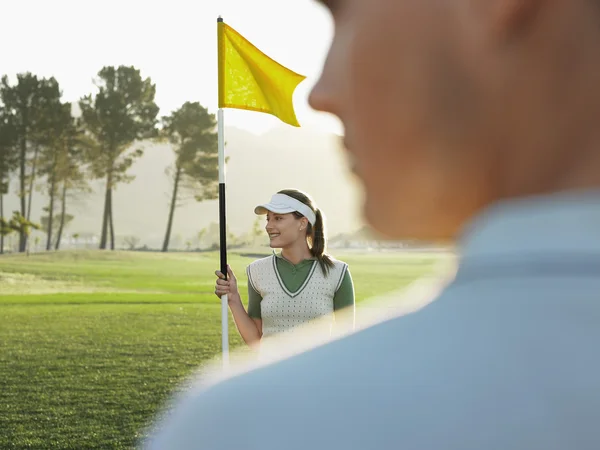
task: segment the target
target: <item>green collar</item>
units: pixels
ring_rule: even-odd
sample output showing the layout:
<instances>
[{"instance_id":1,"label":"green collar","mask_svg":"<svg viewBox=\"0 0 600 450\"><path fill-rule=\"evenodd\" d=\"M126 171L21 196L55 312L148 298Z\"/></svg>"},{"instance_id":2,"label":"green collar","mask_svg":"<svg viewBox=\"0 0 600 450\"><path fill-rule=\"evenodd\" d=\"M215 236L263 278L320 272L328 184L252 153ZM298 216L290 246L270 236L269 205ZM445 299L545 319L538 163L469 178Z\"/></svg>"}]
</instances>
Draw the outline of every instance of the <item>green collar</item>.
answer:
<instances>
[{"instance_id":1,"label":"green collar","mask_svg":"<svg viewBox=\"0 0 600 450\"><path fill-rule=\"evenodd\" d=\"M281 252L276 253L274 249L273 251L273 255L277 258L290 264L293 265L289 260L282 256ZM301 265L307 262L311 262L311 263L317 259L316 257L312 256L311 257L306 259L295 265L297 266Z\"/></svg>"}]
</instances>

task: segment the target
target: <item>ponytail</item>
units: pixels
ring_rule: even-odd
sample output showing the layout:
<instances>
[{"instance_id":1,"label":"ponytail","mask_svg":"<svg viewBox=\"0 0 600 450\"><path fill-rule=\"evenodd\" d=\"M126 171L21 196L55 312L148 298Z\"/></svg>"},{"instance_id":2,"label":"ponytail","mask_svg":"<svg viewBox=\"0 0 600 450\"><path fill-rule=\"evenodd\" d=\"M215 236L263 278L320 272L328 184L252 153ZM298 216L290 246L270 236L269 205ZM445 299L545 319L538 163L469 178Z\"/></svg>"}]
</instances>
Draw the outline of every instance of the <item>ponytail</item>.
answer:
<instances>
[{"instance_id":1,"label":"ponytail","mask_svg":"<svg viewBox=\"0 0 600 450\"><path fill-rule=\"evenodd\" d=\"M312 255L317 259L325 276L334 265L334 264L330 256L325 253L326 249L326 241L324 219L320 209L316 208L315 214L316 216L316 220L314 226L310 226L306 233L310 236L311 246L310 250Z\"/></svg>"},{"instance_id":2,"label":"ponytail","mask_svg":"<svg viewBox=\"0 0 600 450\"><path fill-rule=\"evenodd\" d=\"M326 240L325 221L322 212L316 206L313 200L306 194L300 191L293 189L285 189L277 193L287 195L301 202L314 211L316 218L314 226L308 223L307 230L307 239L309 242L311 255L316 258L325 276L329 275L329 270L334 267L334 263L331 257L326 254ZM295 211L294 214L298 219L305 216Z\"/></svg>"}]
</instances>

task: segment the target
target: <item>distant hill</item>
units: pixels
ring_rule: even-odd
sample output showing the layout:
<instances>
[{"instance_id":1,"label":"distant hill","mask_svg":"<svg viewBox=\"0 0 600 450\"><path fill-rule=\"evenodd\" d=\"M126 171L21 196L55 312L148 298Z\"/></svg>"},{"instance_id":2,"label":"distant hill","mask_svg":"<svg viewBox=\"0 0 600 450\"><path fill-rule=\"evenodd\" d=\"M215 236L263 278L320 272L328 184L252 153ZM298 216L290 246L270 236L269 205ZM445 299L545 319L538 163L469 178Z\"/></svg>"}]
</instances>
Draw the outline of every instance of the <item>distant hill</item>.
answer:
<instances>
[{"instance_id":1,"label":"distant hill","mask_svg":"<svg viewBox=\"0 0 600 450\"><path fill-rule=\"evenodd\" d=\"M325 212L330 235L355 231L363 226L360 217L361 192L355 181L348 175L344 158L336 144L337 137L305 128L295 128L282 126L260 136L235 128L226 128L226 152L230 159L227 169L227 190L228 224L232 233L241 234L250 230L255 219L253 209L256 204L266 201L279 189L296 188L309 192ZM114 195L114 213L115 231L119 241L130 235L138 236L141 244L156 247L161 243L165 231L171 183L164 170L174 163L173 152L167 144L145 143L144 156L136 162L130 173L137 177L131 184L118 186ZM193 238L202 229L218 221L218 201L199 203L190 201L176 210L173 234L174 244L182 246L184 241ZM82 198L74 203L69 212L75 216L66 233L95 234L100 233L103 202L103 181L93 181L94 194ZM46 195L35 193L32 209L32 218L38 221L47 202ZM18 208L15 180L11 186L13 193L6 198L5 211L11 211Z\"/></svg>"}]
</instances>

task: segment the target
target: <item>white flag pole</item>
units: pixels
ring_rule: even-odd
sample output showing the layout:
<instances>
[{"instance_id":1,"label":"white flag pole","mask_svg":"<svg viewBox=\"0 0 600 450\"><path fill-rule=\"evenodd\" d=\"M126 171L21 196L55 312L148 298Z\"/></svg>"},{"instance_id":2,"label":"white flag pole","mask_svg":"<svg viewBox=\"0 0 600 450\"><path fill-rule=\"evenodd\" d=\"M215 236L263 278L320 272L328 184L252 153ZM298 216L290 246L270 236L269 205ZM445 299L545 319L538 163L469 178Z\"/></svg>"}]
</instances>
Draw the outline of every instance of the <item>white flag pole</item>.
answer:
<instances>
[{"instance_id":1,"label":"white flag pole","mask_svg":"<svg viewBox=\"0 0 600 450\"><path fill-rule=\"evenodd\" d=\"M227 239L226 226L225 176L224 127L224 112L222 108L219 108L217 114L218 142L218 158L219 180L219 214L220 236L220 265L221 271L227 279L227 246L226 237ZM227 368L229 364L229 345L228 322L229 318L228 299L228 295L221 296L222 347L223 367ZM220 15L216 22L224 22Z\"/></svg>"}]
</instances>

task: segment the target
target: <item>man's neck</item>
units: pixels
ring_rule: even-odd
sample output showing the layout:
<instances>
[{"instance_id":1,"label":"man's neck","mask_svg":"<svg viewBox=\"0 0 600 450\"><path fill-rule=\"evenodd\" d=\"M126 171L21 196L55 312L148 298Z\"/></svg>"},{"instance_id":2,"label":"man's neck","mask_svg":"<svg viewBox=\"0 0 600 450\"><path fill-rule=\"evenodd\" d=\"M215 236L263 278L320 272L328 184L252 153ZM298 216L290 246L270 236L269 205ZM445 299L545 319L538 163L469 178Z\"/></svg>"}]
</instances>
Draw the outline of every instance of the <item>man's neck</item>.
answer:
<instances>
[{"instance_id":1,"label":"man's neck","mask_svg":"<svg viewBox=\"0 0 600 450\"><path fill-rule=\"evenodd\" d=\"M586 254L600 254L600 235L594 225L600 222L600 188L588 190L573 190L545 195L541 195L501 201L489 207L465 227L459 241L459 253L462 257L523 255L527 258L537 258L544 254L563 255L568 259L575 253Z\"/></svg>"}]
</instances>

